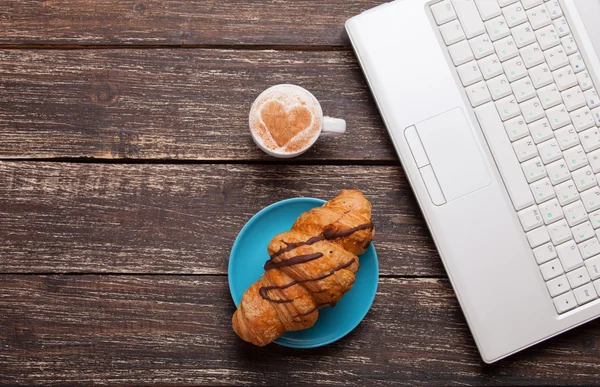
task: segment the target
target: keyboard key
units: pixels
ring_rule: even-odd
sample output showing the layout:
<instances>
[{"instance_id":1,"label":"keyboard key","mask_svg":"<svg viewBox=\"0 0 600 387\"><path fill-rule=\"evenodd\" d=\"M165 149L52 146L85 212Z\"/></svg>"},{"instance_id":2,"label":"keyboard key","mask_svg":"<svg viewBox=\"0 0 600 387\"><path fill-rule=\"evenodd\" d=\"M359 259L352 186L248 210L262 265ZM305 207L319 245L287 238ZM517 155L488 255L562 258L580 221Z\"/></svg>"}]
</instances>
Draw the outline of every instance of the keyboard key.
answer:
<instances>
[{"instance_id":1,"label":"keyboard key","mask_svg":"<svg viewBox=\"0 0 600 387\"><path fill-rule=\"evenodd\" d=\"M512 37L518 47L521 48L536 43L536 35L533 30L533 29L529 23L525 23L511 30Z\"/></svg>"},{"instance_id":2,"label":"keyboard key","mask_svg":"<svg viewBox=\"0 0 600 387\"><path fill-rule=\"evenodd\" d=\"M573 240L571 240L556 247L556 250L558 255L564 271L568 272L573 270L583 265L583 260L577 246Z\"/></svg>"},{"instance_id":3,"label":"keyboard key","mask_svg":"<svg viewBox=\"0 0 600 387\"><path fill-rule=\"evenodd\" d=\"M583 243L580 243L579 246L580 252L584 260L592 257L596 255L600 254L600 243L593 233L593 238ZM576 241L578 238L578 234L573 231ZM589 233L587 226L585 232ZM584 225L591 222L585 222ZM579 286L578 284L573 286ZM590 224L590 228L592 227Z\"/></svg>"},{"instance_id":4,"label":"keyboard key","mask_svg":"<svg viewBox=\"0 0 600 387\"><path fill-rule=\"evenodd\" d=\"M519 0L498 0L500 7L504 7L514 3L518 1Z\"/></svg>"},{"instance_id":5,"label":"keyboard key","mask_svg":"<svg viewBox=\"0 0 600 387\"><path fill-rule=\"evenodd\" d=\"M532 206L518 212L518 216L523 227L524 231L529 231L542 225L543 225L543 221L537 205Z\"/></svg>"},{"instance_id":6,"label":"keyboard key","mask_svg":"<svg viewBox=\"0 0 600 387\"><path fill-rule=\"evenodd\" d=\"M575 73L578 73L584 70L585 70L585 65L583 60L581 54L575 54L569 56L569 62Z\"/></svg>"},{"instance_id":7,"label":"keyboard key","mask_svg":"<svg viewBox=\"0 0 600 387\"><path fill-rule=\"evenodd\" d=\"M554 133L549 123L545 117L529 124L529 130L534 141L538 144L554 137Z\"/></svg>"},{"instance_id":8,"label":"keyboard key","mask_svg":"<svg viewBox=\"0 0 600 387\"><path fill-rule=\"evenodd\" d=\"M584 71L582 72L581 72L576 75L578 80L579 85L581 89L585 91L593 87L593 83L589 74L588 71Z\"/></svg>"},{"instance_id":9,"label":"keyboard key","mask_svg":"<svg viewBox=\"0 0 600 387\"><path fill-rule=\"evenodd\" d=\"M577 52L578 51L577 46L574 39L572 35L568 35L560 39L561 44L564 48L567 55L571 55Z\"/></svg>"},{"instance_id":10,"label":"keyboard key","mask_svg":"<svg viewBox=\"0 0 600 387\"><path fill-rule=\"evenodd\" d=\"M584 98L589 108L592 109L597 107L600 106L600 100L598 94L596 90L592 88L584 92Z\"/></svg>"},{"instance_id":11,"label":"keyboard key","mask_svg":"<svg viewBox=\"0 0 600 387\"><path fill-rule=\"evenodd\" d=\"M544 280L548 281L561 275L564 273L562 266L558 259L555 259L540 266L540 268Z\"/></svg>"},{"instance_id":12,"label":"keyboard key","mask_svg":"<svg viewBox=\"0 0 600 387\"><path fill-rule=\"evenodd\" d=\"M538 151L532 138L529 136L524 138L513 143L513 147L519 161L523 162L532 158L538 155Z\"/></svg>"},{"instance_id":13,"label":"keyboard key","mask_svg":"<svg viewBox=\"0 0 600 387\"><path fill-rule=\"evenodd\" d=\"M552 23L551 18L545 6L543 4L531 9L526 11L529 21L534 29L536 30Z\"/></svg>"},{"instance_id":14,"label":"keyboard key","mask_svg":"<svg viewBox=\"0 0 600 387\"><path fill-rule=\"evenodd\" d=\"M566 219L570 226L573 227L578 224L587 220L588 218L583 203L579 200L562 208Z\"/></svg>"},{"instance_id":15,"label":"keyboard key","mask_svg":"<svg viewBox=\"0 0 600 387\"><path fill-rule=\"evenodd\" d=\"M584 205L587 212L591 212L600 209L600 187L596 186L588 190L581 193L581 199Z\"/></svg>"},{"instance_id":16,"label":"keyboard key","mask_svg":"<svg viewBox=\"0 0 600 387\"><path fill-rule=\"evenodd\" d=\"M546 63L534 67L529 70L529 74L535 87L540 88L554 82L554 78L550 69Z\"/></svg>"},{"instance_id":17,"label":"keyboard key","mask_svg":"<svg viewBox=\"0 0 600 387\"><path fill-rule=\"evenodd\" d=\"M597 181L595 175L589 166L587 166L572 172L573 179L579 191L581 192L597 185Z\"/></svg>"},{"instance_id":18,"label":"keyboard key","mask_svg":"<svg viewBox=\"0 0 600 387\"><path fill-rule=\"evenodd\" d=\"M598 210L588 214L590 221L590 222L595 229L596 229L600 228L600 210Z\"/></svg>"},{"instance_id":19,"label":"keyboard key","mask_svg":"<svg viewBox=\"0 0 600 387\"><path fill-rule=\"evenodd\" d=\"M501 10L508 24L511 28L519 25L528 21L527 16L524 9L520 3L516 3L506 7Z\"/></svg>"},{"instance_id":20,"label":"keyboard key","mask_svg":"<svg viewBox=\"0 0 600 387\"><path fill-rule=\"evenodd\" d=\"M543 0L523 0L521 1L525 9L529 9L535 6L537 6L543 4Z\"/></svg>"},{"instance_id":21,"label":"keyboard key","mask_svg":"<svg viewBox=\"0 0 600 387\"><path fill-rule=\"evenodd\" d=\"M573 292L579 305L582 305L593 300L597 298L597 295L593 285L591 284L587 284L585 285L573 290Z\"/></svg>"},{"instance_id":22,"label":"keyboard key","mask_svg":"<svg viewBox=\"0 0 600 387\"><path fill-rule=\"evenodd\" d=\"M467 38L471 38L484 33L485 29L484 24L474 3L472 0L452 0L456 14L462 25Z\"/></svg>"},{"instance_id":23,"label":"keyboard key","mask_svg":"<svg viewBox=\"0 0 600 387\"><path fill-rule=\"evenodd\" d=\"M553 76L556 83L560 91L562 91L577 85L578 81L576 75L572 69L569 65L561 68L557 70L553 71Z\"/></svg>"},{"instance_id":24,"label":"keyboard key","mask_svg":"<svg viewBox=\"0 0 600 387\"><path fill-rule=\"evenodd\" d=\"M571 172L582 167L588 164L588 162L586 154L581 146L576 146L570 149L569 149L564 152L564 157L566 161L568 167Z\"/></svg>"},{"instance_id":25,"label":"keyboard key","mask_svg":"<svg viewBox=\"0 0 600 387\"><path fill-rule=\"evenodd\" d=\"M519 105L523 116L526 122L529 123L545 118L545 112L538 98L534 98L528 100L524 102Z\"/></svg>"},{"instance_id":26,"label":"keyboard key","mask_svg":"<svg viewBox=\"0 0 600 387\"><path fill-rule=\"evenodd\" d=\"M553 185L557 185L570 179L571 175L564 159L561 159L547 165L546 168L547 173L550 180Z\"/></svg>"},{"instance_id":27,"label":"keyboard key","mask_svg":"<svg viewBox=\"0 0 600 387\"><path fill-rule=\"evenodd\" d=\"M448 47L449 52L454 64L457 66L473 60L474 56L470 46L467 41L462 41Z\"/></svg>"},{"instance_id":28,"label":"keyboard key","mask_svg":"<svg viewBox=\"0 0 600 387\"><path fill-rule=\"evenodd\" d=\"M552 243L548 243L533 249L534 255L538 264L542 264L547 262L553 259L558 258L554 247Z\"/></svg>"},{"instance_id":29,"label":"keyboard key","mask_svg":"<svg viewBox=\"0 0 600 387\"><path fill-rule=\"evenodd\" d=\"M575 184L571 179L569 181L562 183L555 187L555 192L560 204L564 206L577 200L580 198L579 192L577 190Z\"/></svg>"},{"instance_id":30,"label":"keyboard key","mask_svg":"<svg viewBox=\"0 0 600 387\"><path fill-rule=\"evenodd\" d=\"M497 165L510 197L514 206L517 211L530 206L534 204L534 199L523 173L521 171L521 167L515 156L514 150L509 140L504 132L504 126L494 103L487 103L476 108L475 113Z\"/></svg>"},{"instance_id":31,"label":"keyboard key","mask_svg":"<svg viewBox=\"0 0 600 387\"><path fill-rule=\"evenodd\" d=\"M558 129L571 123L570 115L567 111L565 106L562 104L555 107L551 108L546 111L546 115L550 124L554 130Z\"/></svg>"},{"instance_id":32,"label":"keyboard key","mask_svg":"<svg viewBox=\"0 0 600 387\"><path fill-rule=\"evenodd\" d=\"M558 35L556 29L553 24L551 24L534 32L536 36L539 44L544 51L555 46L561 44L561 40Z\"/></svg>"},{"instance_id":33,"label":"keyboard key","mask_svg":"<svg viewBox=\"0 0 600 387\"><path fill-rule=\"evenodd\" d=\"M600 107L596 108L595 108L591 111L592 117L592 118L597 126L600 127Z\"/></svg>"},{"instance_id":34,"label":"keyboard key","mask_svg":"<svg viewBox=\"0 0 600 387\"><path fill-rule=\"evenodd\" d=\"M540 226L542 227L537 228L526 233L527 238L530 245L533 248L537 247L550 241L550 238L547 230L545 226Z\"/></svg>"},{"instance_id":35,"label":"keyboard key","mask_svg":"<svg viewBox=\"0 0 600 387\"><path fill-rule=\"evenodd\" d=\"M548 109L552 107L562 103L562 98L560 93L558 89L555 84L551 84L538 90L538 95L544 109Z\"/></svg>"},{"instance_id":36,"label":"keyboard key","mask_svg":"<svg viewBox=\"0 0 600 387\"><path fill-rule=\"evenodd\" d=\"M535 199L536 203L540 204L555 197L555 192L548 178L544 178L531 184L530 185L531 191Z\"/></svg>"},{"instance_id":37,"label":"keyboard key","mask_svg":"<svg viewBox=\"0 0 600 387\"><path fill-rule=\"evenodd\" d=\"M552 19L556 19L562 16L563 14L559 1L555 0L549 1L545 0L546 2L546 7Z\"/></svg>"},{"instance_id":38,"label":"keyboard key","mask_svg":"<svg viewBox=\"0 0 600 387\"><path fill-rule=\"evenodd\" d=\"M562 152L559 147L556 139L552 138L552 139L538 145L539 154L542 160L545 164L558 160L562 157Z\"/></svg>"},{"instance_id":39,"label":"keyboard key","mask_svg":"<svg viewBox=\"0 0 600 387\"><path fill-rule=\"evenodd\" d=\"M445 0L435 4L430 7L437 24L441 25L453 20L456 19L456 14L450 0Z\"/></svg>"},{"instance_id":40,"label":"keyboard key","mask_svg":"<svg viewBox=\"0 0 600 387\"><path fill-rule=\"evenodd\" d=\"M520 56L516 57L502 63L505 73L509 81L513 82L528 75L527 67L526 69L523 61Z\"/></svg>"},{"instance_id":41,"label":"keyboard key","mask_svg":"<svg viewBox=\"0 0 600 387\"><path fill-rule=\"evenodd\" d=\"M527 124L522 116L518 116L507 121L504 124L506 131L510 140L513 141L526 137L530 134Z\"/></svg>"},{"instance_id":42,"label":"keyboard key","mask_svg":"<svg viewBox=\"0 0 600 387\"><path fill-rule=\"evenodd\" d=\"M495 41L510 35L510 30L508 25L506 21L503 16L499 16L495 18L485 22L485 26L486 30L492 41Z\"/></svg>"},{"instance_id":43,"label":"keyboard key","mask_svg":"<svg viewBox=\"0 0 600 387\"><path fill-rule=\"evenodd\" d=\"M530 183L538 180L542 178L546 177L547 173L546 174L546 169L541 161L540 157L537 157L528 161L527 161L522 164L523 171L528 182Z\"/></svg>"},{"instance_id":44,"label":"keyboard key","mask_svg":"<svg viewBox=\"0 0 600 387\"><path fill-rule=\"evenodd\" d=\"M487 34L484 34L469 40L469 43L476 59L480 59L489 55L494 54L495 50L494 46L491 40Z\"/></svg>"},{"instance_id":45,"label":"keyboard key","mask_svg":"<svg viewBox=\"0 0 600 387\"><path fill-rule=\"evenodd\" d=\"M547 227L547 230L551 238L552 244L558 245L572 239L572 233L570 228L565 220L561 219Z\"/></svg>"},{"instance_id":46,"label":"keyboard key","mask_svg":"<svg viewBox=\"0 0 600 387\"><path fill-rule=\"evenodd\" d=\"M482 59L478 61L479 66L484 78L487 80L502 74L503 72L503 68L501 63L497 55L493 54Z\"/></svg>"},{"instance_id":47,"label":"keyboard key","mask_svg":"<svg viewBox=\"0 0 600 387\"><path fill-rule=\"evenodd\" d=\"M508 36L493 43L496 52L498 56L501 61L505 61L519 55L519 50L512 36Z\"/></svg>"},{"instance_id":48,"label":"keyboard key","mask_svg":"<svg viewBox=\"0 0 600 387\"><path fill-rule=\"evenodd\" d=\"M600 278L600 256L596 256L585 261L585 265L592 280L596 280L596 279Z\"/></svg>"},{"instance_id":49,"label":"keyboard key","mask_svg":"<svg viewBox=\"0 0 600 387\"><path fill-rule=\"evenodd\" d=\"M600 280L597 280L593 282L595 288L597 292L597 294L600 293Z\"/></svg>"},{"instance_id":50,"label":"keyboard key","mask_svg":"<svg viewBox=\"0 0 600 387\"><path fill-rule=\"evenodd\" d=\"M572 125L567 126L562 128L554 132L559 145L563 151L572 147L579 144L579 137L577 133ZM600 167L600 157L599 159L599 169Z\"/></svg>"},{"instance_id":51,"label":"keyboard key","mask_svg":"<svg viewBox=\"0 0 600 387\"><path fill-rule=\"evenodd\" d=\"M556 309L558 314L562 314L576 307L577 303L573 294L574 293L570 291L557 297L553 299Z\"/></svg>"},{"instance_id":52,"label":"keyboard key","mask_svg":"<svg viewBox=\"0 0 600 387\"><path fill-rule=\"evenodd\" d=\"M522 102L532 98L536 96L536 91L529 77L525 77L511 84L513 92L518 102Z\"/></svg>"},{"instance_id":53,"label":"keyboard key","mask_svg":"<svg viewBox=\"0 0 600 387\"><path fill-rule=\"evenodd\" d=\"M582 108L581 108L570 113L570 117L576 130L579 132L586 129L593 127L595 125L594 118L590 110L587 106Z\"/></svg>"},{"instance_id":54,"label":"keyboard key","mask_svg":"<svg viewBox=\"0 0 600 387\"><path fill-rule=\"evenodd\" d=\"M483 20L488 20L501 14L501 9L496 1L482 0L475 0L476 5Z\"/></svg>"},{"instance_id":55,"label":"keyboard key","mask_svg":"<svg viewBox=\"0 0 600 387\"><path fill-rule=\"evenodd\" d=\"M565 217L561 207L556 199L552 199L539 205L539 210L543 220L546 225L553 223Z\"/></svg>"},{"instance_id":56,"label":"keyboard key","mask_svg":"<svg viewBox=\"0 0 600 387\"><path fill-rule=\"evenodd\" d=\"M589 129L585 130L579 134L583 148L586 152L590 152L600 148L600 130L594 127Z\"/></svg>"},{"instance_id":57,"label":"keyboard key","mask_svg":"<svg viewBox=\"0 0 600 387\"><path fill-rule=\"evenodd\" d=\"M548 50L544 52L545 58L551 70L556 70L565 66L570 63L567 55L563 47L559 45Z\"/></svg>"},{"instance_id":58,"label":"keyboard key","mask_svg":"<svg viewBox=\"0 0 600 387\"><path fill-rule=\"evenodd\" d=\"M482 80L482 75L478 66L477 62L472 61L457 67L458 73L462 83L465 87L478 82Z\"/></svg>"},{"instance_id":59,"label":"keyboard key","mask_svg":"<svg viewBox=\"0 0 600 387\"><path fill-rule=\"evenodd\" d=\"M484 103L491 101L491 96L485 83L483 81L476 84L470 86L466 88L466 92L471 103L474 108Z\"/></svg>"},{"instance_id":60,"label":"keyboard key","mask_svg":"<svg viewBox=\"0 0 600 387\"><path fill-rule=\"evenodd\" d=\"M572 111L576 109L580 108L586 105L586 100L584 96L583 92L579 86L574 87L569 89L562 92L561 95L565 105L568 111Z\"/></svg>"},{"instance_id":61,"label":"keyboard key","mask_svg":"<svg viewBox=\"0 0 600 387\"><path fill-rule=\"evenodd\" d=\"M454 20L441 26L440 31L445 42L448 46L458 42L465 39L465 35L463 29L458 21Z\"/></svg>"},{"instance_id":62,"label":"keyboard key","mask_svg":"<svg viewBox=\"0 0 600 387\"><path fill-rule=\"evenodd\" d=\"M600 150L599 150L588 153L588 159L594 173L599 173L600 171Z\"/></svg>"},{"instance_id":63,"label":"keyboard key","mask_svg":"<svg viewBox=\"0 0 600 387\"><path fill-rule=\"evenodd\" d=\"M576 288L581 286L591 281L589 276L585 267L581 267L567 274L567 276L569 283L572 288ZM596 242L597 244L597 239Z\"/></svg>"},{"instance_id":64,"label":"keyboard key","mask_svg":"<svg viewBox=\"0 0 600 387\"><path fill-rule=\"evenodd\" d=\"M570 287L568 282L566 276L562 275L546 283L551 297L555 297L564 293L570 290Z\"/></svg>"},{"instance_id":65,"label":"keyboard key","mask_svg":"<svg viewBox=\"0 0 600 387\"><path fill-rule=\"evenodd\" d=\"M532 44L520 49L520 54L524 61L525 65L528 69L545 62L545 57L542 50L537 43Z\"/></svg>"},{"instance_id":66,"label":"keyboard key","mask_svg":"<svg viewBox=\"0 0 600 387\"><path fill-rule=\"evenodd\" d=\"M494 101L498 100L511 94L512 90L509 82L505 75L501 75L491 79L487 81L488 88Z\"/></svg>"},{"instance_id":67,"label":"keyboard key","mask_svg":"<svg viewBox=\"0 0 600 387\"><path fill-rule=\"evenodd\" d=\"M553 23L555 26L560 37L564 37L570 33L570 28L565 18L563 17L559 17L561 18L555 19Z\"/></svg>"},{"instance_id":68,"label":"keyboard key","mask_svg":"<svg viewBox=\"0 0 600 387\"><path fill-rule=\"evenodd\" d=\"M513 95L510 95L506 97L499 100L495 102L495 104L502 120L505 121L521 114L521 111L518 103Z\"/></svg>"},{"instance_id":69,"label":"keyboard key","mask_svg":"<svg viewBox=\"0 0 600 387\"><path fill-rule=\"evenodd\" d=\"M583 242L595 236L594 230L590 222L586 221L574 227L573 227L571 231L574 239L577 243ZM598 248L597 239L595 244L591 242L586 244L587 247L583 250L581 248L582 244L580 244L580 251L584 259L588 258L596 254L596 249ZM584 254L584 250L588 255Z\"/></svg>"}]
</instances>

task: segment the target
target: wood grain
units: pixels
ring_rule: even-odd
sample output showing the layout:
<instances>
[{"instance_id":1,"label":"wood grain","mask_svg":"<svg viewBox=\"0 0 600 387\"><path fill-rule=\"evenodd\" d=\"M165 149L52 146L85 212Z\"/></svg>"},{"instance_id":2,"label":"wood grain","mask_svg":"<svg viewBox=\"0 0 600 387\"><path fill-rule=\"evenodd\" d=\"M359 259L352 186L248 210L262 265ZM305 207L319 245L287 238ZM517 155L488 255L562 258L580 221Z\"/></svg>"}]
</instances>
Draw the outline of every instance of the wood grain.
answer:
<instances>
[{"instance_id":1,"label":"wood grain","mask_svg":"<svg viewBox=\"0 0 600 387\"><path fill-rule=\"evenodd\" d=\"M290 45L347 46L349 42L344 30L345 20L369 8L382 4L381 0L312 1L306 0L280 1L230 0L62 0L0 0L0 7L3 11L0 21L0 44L139 45Z\"/></svg>"},{"instance_id":2,"label":"wood grain","mask_svg":"<svg viewBox=\"0 0 600 387\"><path fill-rule=\"evenodd\" d=\"M0 50L0 158L40 158L73 157L198 160L274 160L258 149L252 141L248 127L248 114L253 101L266 87L280 83L296 83L312 91L322 104L325 114L347 119L348 131L344 137L323 139L299 160L377 160L396 164L397 159L357 62L352 52L289 52L234 50L151 50L119 49L110 50Z\"/></svg>"},{"instance_id":3,"label":"wood grain","mask_svg":"<svg viewBox=\"0 0 600 387\"><path fill-rule=\"evenodd\" d=\"M226 274L230 250L236 236L246 222L262 208L274 202L292 197L304 196L328 199L337 195L342 188L356 188L361 190L374 205L373 216L377 231L375 242L380 261L381 273L385 275L437 276L445 274L401 167L380 166L201 165L107 164L20 162L0 162L0 272L85 272Z\"/></svg>"},{"instance_id":4,"label":"wood grain","mask_svg":"<svg viewBox=\"0 0 600 387\"><path fill-rule=\"evenodd\" d=\"M598 385L597 360L600 355L600 322L594 322L491 366L481 362L447 280L382 278L373 308L356 330L338 342L319 349L299 350L272 345L259 349L243 342L230 329L230 319L234 309L229 294L226 277L162 276L59 276L3 275L0 281L0 383L25 385L59 383L66 384L165 384L340 385L474 385Z\"/></svg>"}]
</instances>

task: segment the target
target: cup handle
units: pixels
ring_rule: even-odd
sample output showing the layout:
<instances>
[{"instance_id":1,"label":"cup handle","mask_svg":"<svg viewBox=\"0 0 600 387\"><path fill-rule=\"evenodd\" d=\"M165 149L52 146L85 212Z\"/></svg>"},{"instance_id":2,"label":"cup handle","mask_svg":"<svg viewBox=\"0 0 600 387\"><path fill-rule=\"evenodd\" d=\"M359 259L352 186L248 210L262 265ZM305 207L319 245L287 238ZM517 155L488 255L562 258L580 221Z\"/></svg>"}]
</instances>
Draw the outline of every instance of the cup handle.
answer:
<instances>
[{"instance_id":1,"label":"cup handle","mask_svg":"<svg viewBox=\"0 0 600 387\"><path fill-rule=\"evenodd\" d=\"M340 136L344 134L346 130L346 121L342 119L334 118L325 116L323 119L323 126L321 136L326 137L334 137Z\"/></svg>"}]
</instances>

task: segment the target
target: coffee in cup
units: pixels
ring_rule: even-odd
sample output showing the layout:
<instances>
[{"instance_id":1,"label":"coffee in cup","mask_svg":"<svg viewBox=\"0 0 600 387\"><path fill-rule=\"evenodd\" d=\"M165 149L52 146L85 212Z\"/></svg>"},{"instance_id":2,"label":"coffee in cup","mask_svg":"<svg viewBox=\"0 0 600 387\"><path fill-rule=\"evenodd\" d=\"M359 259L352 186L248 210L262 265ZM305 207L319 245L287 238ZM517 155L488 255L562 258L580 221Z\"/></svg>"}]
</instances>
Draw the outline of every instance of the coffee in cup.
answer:
<instances>
[{"instance_id":1,"label":"coffee in cup","mask_svg":"<svg viewBox=\"0 0 600 387\"><path fill-rule=\"evenodd\" d=\"M263 151L275 157L286 158L297 156L308 150L321 135L340 135L344 133L346 124L344 120L332 118L324 116L319 102L310 92L299 86L288 84L281 84L269 88L259 95L252 105L249 118L250 131L255 142Z\"/></svg>"}]
</instances>

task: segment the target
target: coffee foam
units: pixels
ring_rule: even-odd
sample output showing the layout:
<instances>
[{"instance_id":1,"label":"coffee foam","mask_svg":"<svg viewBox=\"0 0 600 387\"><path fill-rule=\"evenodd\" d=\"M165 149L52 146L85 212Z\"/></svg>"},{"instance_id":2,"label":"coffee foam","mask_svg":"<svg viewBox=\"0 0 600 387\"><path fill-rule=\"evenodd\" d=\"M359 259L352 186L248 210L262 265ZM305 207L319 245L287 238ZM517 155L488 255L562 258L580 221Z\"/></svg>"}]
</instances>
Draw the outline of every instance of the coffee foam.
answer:
<instances>
[{"instance_id":1,"label":"coffee foam","mask_svg":"<svg viewBox=\"0 0 600 387\"><path fill-rule=\"evenodd\" d=\"M250 115L250 128L254 135L255 140L268 150L282 154L299 152L311 146L319 135L322 124L322 114L320 106L312 96L304 90L298 87L286 85L279 85L266 90L258 98L253 104Z\"/></svg>"}]
</instances>

